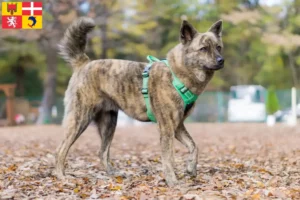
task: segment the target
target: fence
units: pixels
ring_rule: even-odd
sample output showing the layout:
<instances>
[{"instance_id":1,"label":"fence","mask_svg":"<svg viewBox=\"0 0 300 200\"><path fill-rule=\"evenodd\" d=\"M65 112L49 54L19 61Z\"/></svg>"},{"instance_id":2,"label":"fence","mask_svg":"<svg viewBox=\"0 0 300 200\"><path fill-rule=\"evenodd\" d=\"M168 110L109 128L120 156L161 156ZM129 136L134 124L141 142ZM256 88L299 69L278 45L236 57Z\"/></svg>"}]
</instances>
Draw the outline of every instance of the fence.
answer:
<instances>
[{"instance_id":1,"label":"fence","mask_svg":"<svg viewBox=\"0 0 300 200\"><path fill-rule=\"evenodd\" d=\"M194 110L191 115L187 120L187 122L193 121L194 122L227 122L227 114L228 102L230 98L230 92L214 91L207 91L200 95L198 99ZM291 107L291 90L277 90L276 92L279 102L281 110L287 109ZM57 97L56 100L55 105L57 109L57 116L53 118L53 123L59 124L62 122L64 109L63 102L63 97ZM37 109L43 97L25 97L31 106ZM5 117L5 97L0 95L0 118ZM297 102L300 103L300 90L297 90ZM34 124L34 121L29 122ZM124 118L124 116L121 117Z\"/></svg>"},{"instance_id":2,"label":"fence","mask_svg":"<svg viewBox=\"0 0 300 200\"><path fill-rule=\"evenodd\" d=\"M230 97L230 93L228 92L223 92L219 91L213 92L208 91L200 95L197 101L197 103L193 113L191 115L189 119L190 121L203 122L226 122L228 118L227 114L228 104ZM280 110L290 109L291 107L291 91L290 89L286 89L284 90L277 90L276 93L280 106ZM300 90L297 90L297 99L298 105L300 102Z\"/></svg>"}]
</instances>

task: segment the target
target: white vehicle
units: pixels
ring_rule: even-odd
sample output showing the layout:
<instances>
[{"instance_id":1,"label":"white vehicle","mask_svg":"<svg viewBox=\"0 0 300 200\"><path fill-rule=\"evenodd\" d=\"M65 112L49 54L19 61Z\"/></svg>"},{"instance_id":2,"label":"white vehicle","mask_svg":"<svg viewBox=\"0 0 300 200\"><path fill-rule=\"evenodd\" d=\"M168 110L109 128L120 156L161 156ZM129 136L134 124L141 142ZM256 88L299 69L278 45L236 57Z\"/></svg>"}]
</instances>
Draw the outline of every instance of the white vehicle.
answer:
<instances>
[{"instance_id":1,"label":"white vehicle","mask_svg":"<svg viewBox=\"0 0 300 200\"><path fill-rule=\"evenodd\" d=\"M265 122L267 114L266 113L265 101L266 93L266 89L259 85L241 85L237 86L232 86L230 89L230 98L228 104L228 122Z\"/></svg>"}]
</instances>

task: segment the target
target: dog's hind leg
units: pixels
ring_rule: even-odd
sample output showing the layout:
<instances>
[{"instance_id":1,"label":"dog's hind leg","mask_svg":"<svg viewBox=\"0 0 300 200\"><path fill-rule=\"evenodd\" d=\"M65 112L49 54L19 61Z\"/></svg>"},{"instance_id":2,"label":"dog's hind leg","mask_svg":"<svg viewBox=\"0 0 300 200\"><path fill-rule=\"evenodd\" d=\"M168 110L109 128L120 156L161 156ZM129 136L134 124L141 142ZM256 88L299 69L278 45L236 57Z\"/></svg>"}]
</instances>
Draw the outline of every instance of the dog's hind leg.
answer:
<instances>
[{"instance_id":1,"label":"dog's hind leg","mask_svg":"<svg viewBox=\"0 0 300 200\"><path fill-rule=\"evenodd\" d=\"M113 175L114 171L111 165L110 160L110 147L114 134L117 123L118 111L116 110L112 110L108 111L99 111L96 115L95 119L94 119L98 129L98 132L101 138L101 145L99 153L99 155L101 162L108 174Z\"/></svg>"},{"instance_id":2,"label":"dog's hind leg","mask_svg":"<svg viewBox=\"0 0 300 200\"><path fill-rule=\"evenodd\" d=\"M65 160L69 150L72 145L79 137L89 124L91 120L92 112L92 108L89 107L81 104L83 103L75 100L71 103L67 104L66 107L64 119L63 124L65 131L65 138L61 144L58 148L56 154L56 164L54 174L55 175L59 178L63 178L64 177L65 165L64 167Z\"/></svg>"},{"instance_id":3,"label":"dog's hind leg","mask_svg":"<svg viewBox=\"0 0 300 200\"><path fill-rule=\"evenodd\" d=\"M195 176L197 175L197 171L196 171L198 155L198 149L195 143L190 135L186 129L183 123L181 123L178 127L175 133L175 138L179 141L188 149L190 154L188 160L187 167L187 171L190 175Z\"/></svg>"}]
</instances>

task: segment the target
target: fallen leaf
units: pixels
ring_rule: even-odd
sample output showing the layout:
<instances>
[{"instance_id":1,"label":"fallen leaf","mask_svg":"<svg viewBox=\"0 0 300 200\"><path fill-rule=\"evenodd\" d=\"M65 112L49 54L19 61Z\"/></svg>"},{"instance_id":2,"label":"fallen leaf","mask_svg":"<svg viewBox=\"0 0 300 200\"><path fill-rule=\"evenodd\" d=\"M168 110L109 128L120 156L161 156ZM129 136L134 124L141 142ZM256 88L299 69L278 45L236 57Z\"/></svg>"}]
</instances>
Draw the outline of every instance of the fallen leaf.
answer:
<instances>
[{"instance_id":1,"label":"fallen leaf","mask_svg":"<svg viewBox=\"0 0 300 200\"><path fill-rule=\"evenodd\" d=\"M90 195L83 193L82 193L78 195L80 196L80 197L84 199L85 199Z\"/></svg>"},{"instance_id":2,"label":"fallen leaf","mask_svg":"<svg viewBox=\"0 0 300 200\"><path fill-rule=\"evenodd\" d=\"M259 181L257 183L257 187L262 188L266 187L265 186L264 183L263 183Z\"/></svg>"},{"instance_id":3,"label":"fallen leaf","mask_svg":"<svg viewBox=\"0 0 300 200\"><path fill-rule=\"evenodd\" d=\"M115 176L116 181L118 184L122 184L123 182L123 178L121 176L117 176L116 178Z\"/></svg>"},{"instance_id":4,"label":"fallen leaf","mask_svg":"<svg viewBox=\"0 0 300 200\"><path fill-rule=\"evenodd\" d=\"M167 188L163 187L158 187L158 190L161 192L166 192L167 190Z\"/></svg>"},{"instance_id":5,"label":"fallen leaf","mask_svg":"<svg viewBox=\"0 0 300 200\"><path fill-rule=\"evenodd\" d=\"M108 186L109 191L110 190L113 191L117 191L122 189L123 188L119 185L115 185L115 186L111 184Z\"/></svg>"},{"instance_id":6,"label":"fallen leaf","mask_svg":"<svg viewBox=\"0 0 300 200\"><path fill-rule=\"evenodd\" d=\"M271 172L263 168L260 168L258 171L261 173L267 173L271 175L273 175Z\"/></svg>"},{"instance_id":7,"label":"fallen leaf","mask_svg":"<svg viewBox=\"0 0 300 200\"><path fill-rule=\"evenodd\" d=\"M10 165L8 168L8 171L16 171L17 167L18 168L16 164L12 164L14 165Z\"/></svg>"},{"instance_id":8,"label":"fallen leaf","mask_svg":"<svg viewBox=\"0 0 300 200\"><path fill-rule=\"evenodd\" d=\"M254 200L259 199L261 198L260 194L257 193L253 195L250 197Z\"/></svg>"},{"instance_id":9,"label":"fallen leaf","mask_svg":"<svg viewBox=\"0 0 300 200\"><path fill-rule=\"evenodd\" d=\"M73 191L75 192L73 193L77 193L81 190L79 188L75 188Z\"/></svg>"},{"instance_id":10,"label":"fallen leaf","mask_svg":"<svg viewBox=\"0 0 300 200\"><path fill-rule=\"evenodd\" d=\"M120 200L129 200L134 198L130 196L129 196L122 196L121 195Z\"/></svg>"}]
</instances>

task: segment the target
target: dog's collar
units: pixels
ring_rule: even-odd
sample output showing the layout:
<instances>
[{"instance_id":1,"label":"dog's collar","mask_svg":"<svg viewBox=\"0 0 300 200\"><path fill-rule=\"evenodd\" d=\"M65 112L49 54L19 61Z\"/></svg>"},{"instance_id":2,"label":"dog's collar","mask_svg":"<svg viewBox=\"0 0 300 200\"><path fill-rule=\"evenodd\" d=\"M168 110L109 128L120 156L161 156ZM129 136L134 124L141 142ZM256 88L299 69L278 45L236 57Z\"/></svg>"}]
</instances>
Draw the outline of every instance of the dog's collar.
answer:
<instances>
[{"instance_id":1,"label":"dog's collar","mask_svg":"<svg viewBox=\"0 0 300 200\"><path fill-rule=\"evenodd\" d=\"M190 91L178 78L174 73L171 68L167 60L166 59L160 60L154 56L148 55L146 59L150 62L149 63L145 68L142 75L143 75L143 84L142 93L144 97L146 105L148 118L152 121L156 123L156 119L152 111L149 97L148 92L148 84L149 72L154 62L163 62L170 70L172 74L173 79L172 83L174 87L177 91L181 97L184 103L184 109L186 109L197 100L198 96Z\"/></svg>"}]
</instances>

